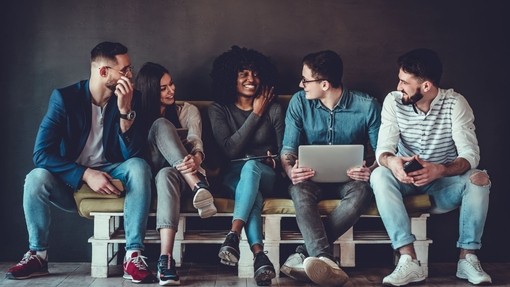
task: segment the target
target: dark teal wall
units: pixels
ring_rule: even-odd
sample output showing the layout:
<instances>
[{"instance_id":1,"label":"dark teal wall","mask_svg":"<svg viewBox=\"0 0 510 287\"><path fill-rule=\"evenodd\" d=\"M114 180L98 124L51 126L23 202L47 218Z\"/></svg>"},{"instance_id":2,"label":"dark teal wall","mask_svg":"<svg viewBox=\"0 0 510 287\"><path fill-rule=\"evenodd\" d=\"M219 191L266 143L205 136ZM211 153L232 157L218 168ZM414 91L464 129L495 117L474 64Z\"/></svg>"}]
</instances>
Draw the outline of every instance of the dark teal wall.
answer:
<instances>
[{"instance_id":1,"label":"dark teal wall","mask_svg":"<svg viewBox=\"0 0 510 287\"><path fill-rule=\"evenodd\" d=\"M272 57L280 70L281 84L278 88L279 93L290 94L298 90L301 69L300 60L306 53L323 49L333 49L341 54L345 63L345 83L349 87L367 91L380 100L397 85L396 57L414 47L428 47L437 50L444 61L443 87L454 87L468 99L474 109L482 159L479 167L489 170L492 181L491 204L481 256L484 261L507 261L510 256L508 244L500 234L509 226L507 208L510 199L508 188L505 184L508 140L504 140L508 121L504 117L508 104L508 48L509 22L503 20L504 1L382 1L354 1L270 0L248 1L241 0L77 1L31 1L21 0L1 3L1 65L0 71L2 152L0 188L1 242L0 261L17 260L27 248L27 236L22 205L24 175L33 167L31 156L34 140L39 123L46 110L51 89L70 84L89 76L89 52L98 42L106 40L119 41L128 46L133 63L138 68L146 61L158 61L169 68L177 86L177 97L184 99L211 99L209 74L213 59L234 44L254 48ZM51 261L90 261L90 247L86 240L92 233L92 222L54 209L51 233ZM430 256L433 261L456 261L457 216L456 212L431 218L428 231L433 240Z\"/></svg>"}]
</instances>

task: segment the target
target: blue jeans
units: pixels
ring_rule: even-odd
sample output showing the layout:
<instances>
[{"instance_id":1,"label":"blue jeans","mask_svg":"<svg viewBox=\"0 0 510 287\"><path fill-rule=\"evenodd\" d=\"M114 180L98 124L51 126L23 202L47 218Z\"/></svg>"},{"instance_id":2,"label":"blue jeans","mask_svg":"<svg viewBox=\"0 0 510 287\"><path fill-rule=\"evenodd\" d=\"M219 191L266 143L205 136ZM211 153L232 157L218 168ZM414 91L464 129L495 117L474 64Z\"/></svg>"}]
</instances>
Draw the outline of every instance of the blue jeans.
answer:
<instances>
[{"instance_id":1,"label":"blue jeans","mask_svg":"<svg viewBox=\"0 0 510 287\"><path fill-rule=\"evenodd\" d=\"M316 183L309 181L304 181L289 187L289 191L295 207L296 216L296 220L304 241L308 255L317 257L322 256L333 258L331 247L333 242L355 224L361 215L366 210L372 199L372 192L368 182L360 181L350 181L346 183ZM324 199L341 199L341 203L335 207L326 218L325 222L322 221L320 212L318 206L319 201Z\"/></svg>"},{"instance_id":2,"label":"blue jeans","mask_svg":"<svg viewBox=\"0 0 510 287\"><path fill-rule=\"evenodd\" d=\"M261 215L263 203L263 198L262 193L266 194L273 191L275 180L275 171L267 165L257 160L250 160L245 162L235 162L230 165L225 175L223 183L230 194L234 197L235 201L233 220L242 220L245 224L245 230L250 247L257 244L263 245L262 232L262 220Z\"/></svg>"},{"instance_id":3,"label":"blue jeans","mask_svg":"<svg viewBox=\"0 0 510 287\"><path fill-rule=\"evenodd\" d=\"M379 212L392 243L393 249L398 249L415 241L415 237L411 232L411 224L403 202L403 196L417 194L430 194L433 204L430 213L445 213L460 207L458 248L473 250L480 249L481 245L481 239L487 215L489 201L490 185L481 186L473 184L470 179L471 174L481 171L473 169L461 175L440 178L424 186L419 187L409 184L402 183L396 179L387 167L378 167L373 171L370 179Z\"/></svg>"},{"instance_id":4,"label":"blue jeans","mask_svg":"<svg viewBox=\"0 0 510 287\"><path fill-rule=\"evenodd\" d=\"M29 237L29 246L30 250L40 251L48 249L49 228L51 219L50 210L50 203L67 212L76 212L76 205L73 195L73 191L64 183L47 170L43 168L35 168L26 176L24 188L23 205ZM106 172L114 178L120 179L125 187L126 193L124 208L124 227L126 235L126 250L144 250L143 240L145 235L151 195L151 174L149 165L142 158L132 158L120 163L111 164L94 169Z\"/></svg>"}]
</instances>

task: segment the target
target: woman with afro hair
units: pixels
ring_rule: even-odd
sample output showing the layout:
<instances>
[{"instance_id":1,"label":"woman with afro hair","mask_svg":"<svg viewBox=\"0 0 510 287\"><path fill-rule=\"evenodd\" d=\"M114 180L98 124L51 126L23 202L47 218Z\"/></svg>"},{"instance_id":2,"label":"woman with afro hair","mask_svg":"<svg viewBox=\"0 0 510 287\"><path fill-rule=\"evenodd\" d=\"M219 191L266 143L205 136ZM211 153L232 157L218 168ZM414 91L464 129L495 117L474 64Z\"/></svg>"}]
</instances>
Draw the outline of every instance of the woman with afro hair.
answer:
<instances>
[{"instance_id":1,"label":"woman with afro hair","mask_svg":"<svg viewBox=\"0 0 510 287\"><path fill-rule=\"evenodd\" d=\"M223 186L235 200L235 204L231 229L220 249L219 254L222 263L228 265L236 265L240 256L239 237L244 227L247 239L254 256L254 274L257 285L269 285L276 274L274 267L264 251L262 237L262 221L261 214L264 195L272 193L277 178L275 170L278 163L274 155L278 155L281 148L284 129L284 117L281 106L275 101L274 86L276 82L277 70L268 57L255 50L233 46L229 51L225 52L215 59L211 75L213 82L213 93L215 101L208 110L214 137L225 157L229 162L223 174Z\"/></svg>"}]
</instances>

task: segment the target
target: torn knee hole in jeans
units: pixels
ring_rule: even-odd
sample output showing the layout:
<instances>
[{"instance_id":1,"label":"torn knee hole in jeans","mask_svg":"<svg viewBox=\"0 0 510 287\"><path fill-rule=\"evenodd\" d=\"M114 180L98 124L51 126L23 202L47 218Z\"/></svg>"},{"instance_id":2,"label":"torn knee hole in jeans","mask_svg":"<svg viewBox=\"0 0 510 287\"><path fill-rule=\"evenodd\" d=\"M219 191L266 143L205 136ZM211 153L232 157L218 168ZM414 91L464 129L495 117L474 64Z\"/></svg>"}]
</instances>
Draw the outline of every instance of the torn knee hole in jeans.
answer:
<instances>
[{"instance_id":1,"label":"torn knee hole in jeans","mask_svg":"<svg viewBox=\"0 0 510 287\"><path fill-rule=\"evenodd\" d=\"M472 183L478 186L484 186L489 184L489 177L487 173L482 171L476 171L478 172L474 172L470 177L471 183Z\"/></svg>"}]
</instances>

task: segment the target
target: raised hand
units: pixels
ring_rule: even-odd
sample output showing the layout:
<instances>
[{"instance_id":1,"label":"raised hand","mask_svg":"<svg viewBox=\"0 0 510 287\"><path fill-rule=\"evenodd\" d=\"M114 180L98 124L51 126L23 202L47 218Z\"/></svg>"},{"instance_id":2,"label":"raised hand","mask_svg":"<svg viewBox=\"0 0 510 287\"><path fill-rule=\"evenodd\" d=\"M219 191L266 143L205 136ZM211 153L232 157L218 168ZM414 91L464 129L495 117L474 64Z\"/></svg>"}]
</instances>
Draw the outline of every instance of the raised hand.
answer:
<instances>
[{"instance_id":1,"label":"raised hand","mask_svg":"<svg viewBox=\"0 0 510 287\"><path fill-rule=\"evenodd\" d=\"M274 87L268 88L270 87L265 86L263 87L262 87L260 92L255 98L253 104L253 112L259 116L263 116L262 115L273 99L275 95L273 94Z\"/></svg>"}]
</instances>

